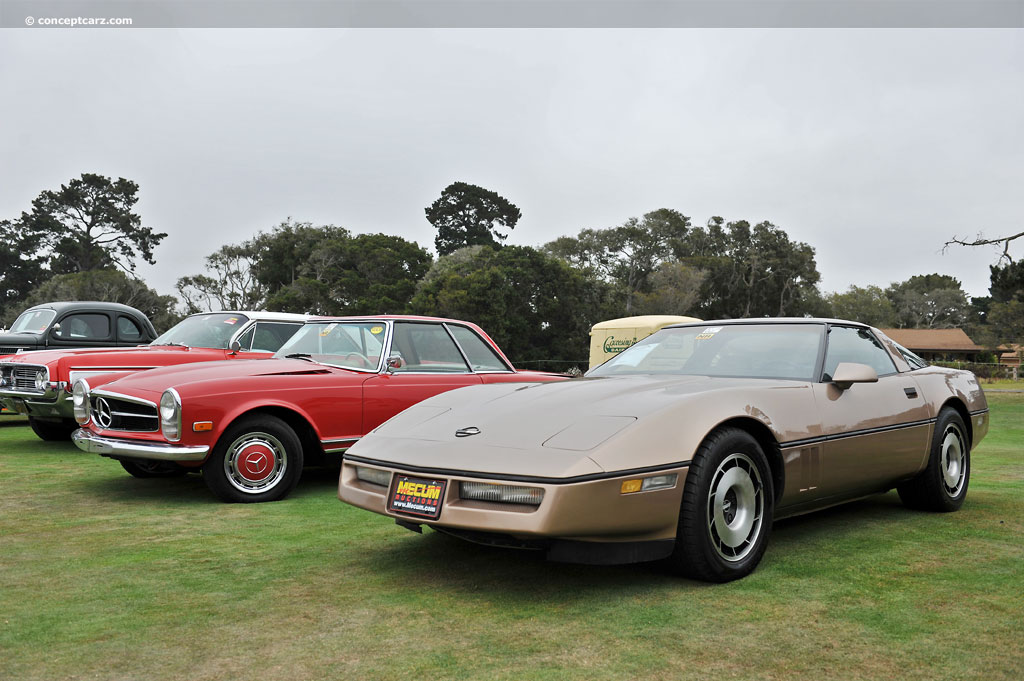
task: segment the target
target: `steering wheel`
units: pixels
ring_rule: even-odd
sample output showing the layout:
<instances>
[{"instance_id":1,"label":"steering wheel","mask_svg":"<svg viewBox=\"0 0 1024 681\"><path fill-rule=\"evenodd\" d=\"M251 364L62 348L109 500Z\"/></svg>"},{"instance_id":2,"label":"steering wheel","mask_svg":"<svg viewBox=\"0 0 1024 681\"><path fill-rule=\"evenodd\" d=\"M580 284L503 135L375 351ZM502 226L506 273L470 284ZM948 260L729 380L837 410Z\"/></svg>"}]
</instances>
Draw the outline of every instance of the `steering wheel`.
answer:
<instances>
[{"instance_id":1,"label":"steering wheel","mask_svg":"<svg viewBox=\"0 0 1024 681\"><path fill-rule=\"evenodd\" d=\"M344 355L343 358L344 361L349 361L350 358L354 358L359 360L359 362L363 368L368 368L371 366L370 362L367 357L357 352L349 352Z\"/></svg>"}]
</instances>

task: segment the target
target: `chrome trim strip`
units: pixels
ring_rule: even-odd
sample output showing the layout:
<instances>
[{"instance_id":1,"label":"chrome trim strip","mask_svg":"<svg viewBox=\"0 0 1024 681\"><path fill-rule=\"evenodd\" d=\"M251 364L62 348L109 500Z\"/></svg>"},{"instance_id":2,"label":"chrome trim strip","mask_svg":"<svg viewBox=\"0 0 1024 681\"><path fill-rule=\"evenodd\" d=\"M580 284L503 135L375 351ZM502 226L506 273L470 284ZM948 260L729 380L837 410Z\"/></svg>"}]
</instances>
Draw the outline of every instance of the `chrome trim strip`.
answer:
<instances>
[{"instance_id":1,"label":"chrome trim strip","mask_svg":"<svg viewBox=\"0 0 1024 681\"><path fill-rule=\"evenodd\" d=\"M147 370L157 368L163 368L156 365L146 366L126 366L121 365L108 367L98 366L86 366L70 367L69 372L81 371L85 371L101 373L109 373L123 371L136 371Z\"/></svg>"},{"instance_id":2,"label":"chrome trim strip","mask_svg":"<svg viewBox=\"0 0 1024 681\"><path fill-rule=\"evenodd\" d=\"M989 409L985 407L985 409L973 410L968 413L972 416L979 415L989 413Z\"/></svg>"},{"instance_id":3,"label":"chrome trim strip","mask_svg":"<svg viewBox=\"0 0 1024 681\"><path fill-rule=\"evenodd\" d=\"M141 404L158 409L158 405L152 401L115 392L98 388L90 391L89 395L94 395L102 397L108 397L134 403Z\"/></svg>"},{"instance_id":4,"label":"chrome trim strip","mask_svg":"<svg viewBox=\"0 0 1024 681\"><path fill-rule=\"evenodd\" d=\"M360 438L346 438L330 440L321 440L321 445L325 453L336 453L345 451L356 443Z\"/></svg>"},{"instance_id":5,"label":"chrome trim strip","mask_svg":"<svg viewBox=\"0 0 1024 681\"><path fill-rule=\"evenodd\" d=\"M150 460L173 461L204 461L210 448L205 445L176 445L136 440L129 440L99 436L87 429L78 429L72 433L71 439L77 447L83 451L104 456L125 457Z\"/></svg>"},{"instance_id":6,"label":"chrome trim strip","mask_svg":"<svg viewBox=\"0 0 1024 681\"><path fill-rule=\"evenodd\" d=\"M127 412L111 411L112 415L143 419L159 420L159 415L146 415L134 413Z\"/></svg>"}]
</instances>

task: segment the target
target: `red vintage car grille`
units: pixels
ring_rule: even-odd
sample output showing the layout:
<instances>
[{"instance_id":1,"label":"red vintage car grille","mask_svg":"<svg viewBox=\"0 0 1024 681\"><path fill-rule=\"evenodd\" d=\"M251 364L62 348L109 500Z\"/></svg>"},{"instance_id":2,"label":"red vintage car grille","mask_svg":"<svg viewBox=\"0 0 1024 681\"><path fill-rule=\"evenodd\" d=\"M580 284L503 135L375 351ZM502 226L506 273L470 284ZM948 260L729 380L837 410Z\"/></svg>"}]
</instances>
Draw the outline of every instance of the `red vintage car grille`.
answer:
<instances>
[{"instance_id":1,"label":"red vintage car grille","mask_svg":"<svg viewBox=\"0 0 1024 681\"><path fill-rule=\"evenodd\" d=\"M38 365L16 364L4 364L0 369L0 371L6 380L6 388L20 392L33 392L41 394L43 391L37 390L35 386L35 381L36 373L41 370L45 371L45 367Z\"/></svg>"},{"instance_id":2,"label":"red vintage car grille","mask_svg":"<svg viewBox=\"0 0 1024 681\"><path fill-rule=\"evenodd\" d=\"M156 432L159 428L159 419L156 408L152 406L106 396L91 395L90 402L92 419L98 426L106 430L137 432Z\"/></svg>"}]
</instances>

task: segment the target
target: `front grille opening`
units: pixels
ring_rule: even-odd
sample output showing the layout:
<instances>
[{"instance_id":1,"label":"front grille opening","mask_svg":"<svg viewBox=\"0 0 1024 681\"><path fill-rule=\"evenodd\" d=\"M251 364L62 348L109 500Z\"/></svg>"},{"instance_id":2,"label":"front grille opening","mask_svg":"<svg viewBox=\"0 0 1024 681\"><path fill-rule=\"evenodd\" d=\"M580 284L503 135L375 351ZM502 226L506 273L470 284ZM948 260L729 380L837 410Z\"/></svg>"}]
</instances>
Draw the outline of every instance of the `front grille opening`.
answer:
<instances>
[{"instance_id":1,"label":"front grille opening","mask_svg":"<svg viewBox=\"0 0 1024 681\"><path fill-rule=\"evenodd\" d=\"M155 432L159 430L159 419L156 407L106 396L100 396L92 395L90 401L92 419L102 428L109 430L132 432Z\"/></svg>"}]
</instances>

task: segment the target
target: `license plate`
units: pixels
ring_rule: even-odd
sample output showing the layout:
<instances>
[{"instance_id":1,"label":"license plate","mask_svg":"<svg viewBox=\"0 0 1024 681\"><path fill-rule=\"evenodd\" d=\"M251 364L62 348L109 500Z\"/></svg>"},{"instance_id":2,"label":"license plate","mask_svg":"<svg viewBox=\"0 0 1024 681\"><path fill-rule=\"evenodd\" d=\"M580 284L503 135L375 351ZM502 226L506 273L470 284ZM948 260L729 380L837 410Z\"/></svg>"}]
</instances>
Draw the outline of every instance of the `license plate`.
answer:
<instances>
[{"instance_id":1,"label":"license plate","mask_svg":"<svg viewBox=\"0 0 1024 681\"><path fill-rule=\"evenodd\" d=\"M441 480L419 478L401 475L395 475L395 481L389 499L388 509L393 512L436 520L440 514L447 481Z\"/></svg>"}]
</instances>

